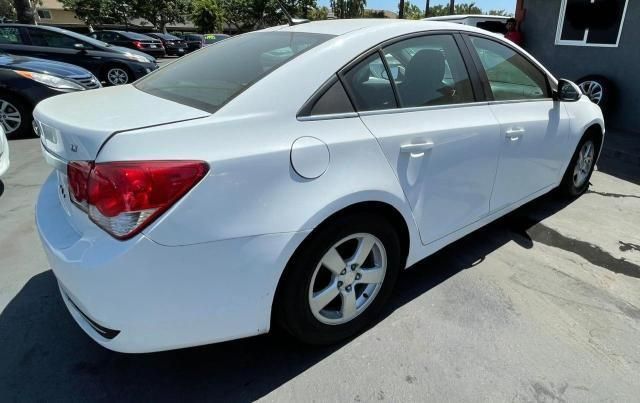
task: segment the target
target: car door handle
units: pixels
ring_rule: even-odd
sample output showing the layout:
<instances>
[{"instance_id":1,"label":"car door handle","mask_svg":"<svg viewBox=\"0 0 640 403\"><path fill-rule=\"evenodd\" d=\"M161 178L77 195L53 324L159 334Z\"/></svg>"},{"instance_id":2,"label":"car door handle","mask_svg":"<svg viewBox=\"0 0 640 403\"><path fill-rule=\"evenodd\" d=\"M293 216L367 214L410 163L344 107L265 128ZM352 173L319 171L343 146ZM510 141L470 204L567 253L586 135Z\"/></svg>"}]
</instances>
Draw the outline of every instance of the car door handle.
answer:
<instances>
[{"instance_id":1,"label":"car door handle","mask_svg":"<svg viewBox=\"0 0 640 403\"><path fill-rule=\"evenodd\" d=\"M432 141L427 141L427 142L411 144L406 144L401 146L400 148L402 153L418 153L427 151L433 148L434 144Z\"/></svg>"},{"instance_id":2,"label":"car door handle","mask_svg":"<svg viewBox=\"0 0 640 403\"><path fill-rule=\"evenodd\" d=\"M527 131L523 128L510 128L505 131L505 137L513 141L520 139L525 133Z\"/></svg>"}]
</instances>

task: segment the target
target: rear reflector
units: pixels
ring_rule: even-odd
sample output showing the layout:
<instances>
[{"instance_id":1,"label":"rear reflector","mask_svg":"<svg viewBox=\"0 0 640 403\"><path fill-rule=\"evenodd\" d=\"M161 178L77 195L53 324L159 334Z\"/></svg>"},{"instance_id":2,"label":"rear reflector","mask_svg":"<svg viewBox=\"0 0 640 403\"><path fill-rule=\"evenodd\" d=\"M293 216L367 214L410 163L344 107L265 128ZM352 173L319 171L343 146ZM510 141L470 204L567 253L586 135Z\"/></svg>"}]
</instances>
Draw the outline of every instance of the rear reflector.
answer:
<instances>
[{"instance_id":1,"label":"rear reflector","mask_svg":"<svg viewBox=\"0 0 640 403\"><path fill-rule=\"evenodd\" d=\"M205 176L209 169L208 165L202 161L130 161L126 162L112 162L92 164L91 162L73 162L68 165L69 186L73 201L82 209L88 211L90 219L117 239L126 239L135 235L169 208Z\"/></svg>"}]
</instances>

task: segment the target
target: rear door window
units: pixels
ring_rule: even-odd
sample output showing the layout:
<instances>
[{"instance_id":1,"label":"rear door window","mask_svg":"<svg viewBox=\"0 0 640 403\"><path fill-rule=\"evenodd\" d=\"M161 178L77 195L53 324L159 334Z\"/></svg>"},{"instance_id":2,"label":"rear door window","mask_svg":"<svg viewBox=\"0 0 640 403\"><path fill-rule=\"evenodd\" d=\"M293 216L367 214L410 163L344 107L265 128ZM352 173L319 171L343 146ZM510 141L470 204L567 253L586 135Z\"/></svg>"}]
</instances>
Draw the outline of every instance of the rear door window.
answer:
<instances>
[{"instance_id":1,"label":"rear door window","mask_svg":"<svg viewBox=\"0 0 640 403\"><path fill-rule=\"evenodd\" d=\"M377 51L369 56L345 73L343 78L355 105L358 111L366 111L390 109L396 108L397 106L391 82L389 78L383 61Z\"/></svg>"},{"instance_id":2,"label":"rear door window","mask_svg":"<svg viewBox=\"0 0 640 403\"><path fill-rule=\"evenodd\" d=\"M147 76L136 83L136 88L153 95L197 108L213 113L233 98L275 69L290 61L301 54L333 37L332 35L296 32L256 32L237 36L221 42L215 46L207 47L187 58L180 59Z\"/></svg>"}]
</instances>

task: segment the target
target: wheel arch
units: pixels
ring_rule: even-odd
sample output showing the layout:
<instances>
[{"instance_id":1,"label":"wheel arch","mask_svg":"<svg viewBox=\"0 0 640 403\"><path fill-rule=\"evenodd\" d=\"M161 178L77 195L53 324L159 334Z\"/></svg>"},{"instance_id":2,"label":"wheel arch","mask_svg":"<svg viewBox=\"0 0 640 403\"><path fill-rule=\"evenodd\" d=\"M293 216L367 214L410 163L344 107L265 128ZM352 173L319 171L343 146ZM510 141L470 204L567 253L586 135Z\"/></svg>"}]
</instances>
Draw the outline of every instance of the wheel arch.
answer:
<instances>
[{"instance_id":1,"label":"wheel arch","mask_svg":"<svg viewBox=\"0 0 640 403\"><path fill-rule=\"evenodd\" d=\"M315 234L336 221L350 215L365 213L375 214L383 217L397 230L401 246L402 256L405 266L411 252L412 238L417 235L412 233L413 218L408 221L406 215L401 212L401 209L386 201L373 200L355 202L343 207L323 218L320 223L311 230L303 240L296 247L292 254L289 258L278 280L273 296L271 311L271 328L273 328L274 312L279 303L279 298L281 294L281 286L285 281L287 275L290 271L292 264L307 244L313 242Z\"/></svg>"}]
</instances>

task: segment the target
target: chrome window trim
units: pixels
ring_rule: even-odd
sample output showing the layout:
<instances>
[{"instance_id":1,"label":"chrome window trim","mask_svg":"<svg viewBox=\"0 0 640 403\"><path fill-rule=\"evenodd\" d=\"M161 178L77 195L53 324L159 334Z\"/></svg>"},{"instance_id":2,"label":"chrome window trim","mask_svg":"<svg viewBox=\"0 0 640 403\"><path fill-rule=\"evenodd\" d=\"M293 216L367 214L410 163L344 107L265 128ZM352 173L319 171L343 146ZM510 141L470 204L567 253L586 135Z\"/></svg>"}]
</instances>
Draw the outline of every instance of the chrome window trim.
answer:
<instances>
[{"instance_id":1,"label":"chrome window trim","mask_svg":"<svg viewBox=\"0 0 640 403\"><path fill-rule=\"evenodd\" d=\"M453 104L439 105L416 107L375 110L358 112L359 116L370 116L387 114L408 113L414 112L433 111L447 109L459 108L463 108L477 106L488 105L488 101L481 101L477 102L463 103Z\"/></svg>"},{"instance_id":2,"label":"chrome window trim","mask_svg":"<svg viewBox=\"0 0 640 403\"><path fill-rule=\"evenodd\" d=\"M352 118L356 118L359 116L357 112L349 112L345 113L341 113L321 115L302 116L298 116L297 119L299 121L311 121L330 120L341 119Z\"/></svg>"},{"instance_id":3,"label":"chrome window trim","mask_svg":"<svg viewBox=\"0 0 640 403\"><path fill-rule=\"evenodd\" d=\"M543 98L521 99L507 100L489 101L488 104L491 105L507 104L520 103L524 103L548 101L555 101L554 99L549 97L548 97Z\"/></svg>"}]
</instances>

